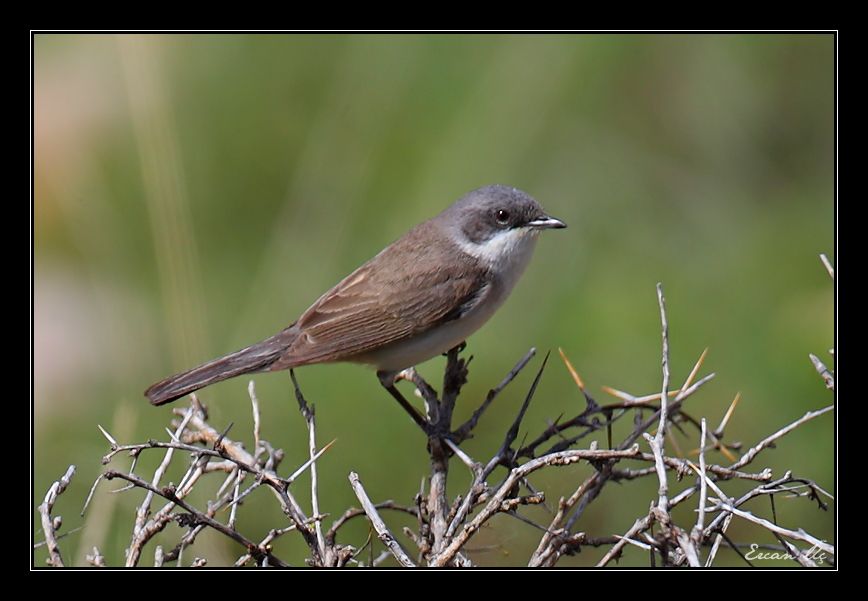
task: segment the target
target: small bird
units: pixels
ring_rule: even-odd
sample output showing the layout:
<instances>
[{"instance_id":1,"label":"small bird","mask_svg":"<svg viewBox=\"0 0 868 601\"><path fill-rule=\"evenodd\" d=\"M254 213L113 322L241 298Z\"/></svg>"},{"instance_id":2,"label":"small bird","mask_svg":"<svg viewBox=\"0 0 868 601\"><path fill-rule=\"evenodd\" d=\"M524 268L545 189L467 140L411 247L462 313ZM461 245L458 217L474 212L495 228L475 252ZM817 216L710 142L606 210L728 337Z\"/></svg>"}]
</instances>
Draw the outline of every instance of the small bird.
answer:
<instances>
[{"instance_id":1,"label":"small bird","mask_svg":"<svg viewBox=\"0 0 868 601\"><path fill-rule=\"evenodd\" d=\"M144 392L153 405L163 405L204 387L243 374L284 370L312 364L345 361L373 365L383 386L407 408L394 383L399 372L450 350L480 328L503 303L527 266L540 230L567 227L563 222L546 214L534 198L514 187L491 185L472 191L434 217L418 225L338 283L312 304L293 324L265 340L153 384Z\"/></svg>"}]
</instances>

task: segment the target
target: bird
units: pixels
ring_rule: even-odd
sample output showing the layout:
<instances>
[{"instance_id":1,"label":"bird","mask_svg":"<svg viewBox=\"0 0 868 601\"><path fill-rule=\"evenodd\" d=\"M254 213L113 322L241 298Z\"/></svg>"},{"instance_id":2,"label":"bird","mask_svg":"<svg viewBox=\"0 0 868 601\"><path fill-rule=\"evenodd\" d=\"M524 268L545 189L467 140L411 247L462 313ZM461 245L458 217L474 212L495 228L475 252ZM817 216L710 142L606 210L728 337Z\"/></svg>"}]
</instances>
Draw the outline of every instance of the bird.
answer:
<instances>
[{"instance_id":1,"label":"bird","mask_svg":"<svg viewBox=\"0 0 868 601\"><path fill-rule=\"evenodd\" d=\"M417 225L318 298L296 321L271 337L153 384L144 393L154 406L169 403L206 386L245 374L286 370L307 365L336 362L355 362L375 367L381 384L408 409L395 384L396 376L404 370L455 348L488 321L506 299L527 267L541 230L565 228L565 222L548 215L531 195L508 185L489 185L469 192L433 218Z\"/></svg>"}]
</instances>

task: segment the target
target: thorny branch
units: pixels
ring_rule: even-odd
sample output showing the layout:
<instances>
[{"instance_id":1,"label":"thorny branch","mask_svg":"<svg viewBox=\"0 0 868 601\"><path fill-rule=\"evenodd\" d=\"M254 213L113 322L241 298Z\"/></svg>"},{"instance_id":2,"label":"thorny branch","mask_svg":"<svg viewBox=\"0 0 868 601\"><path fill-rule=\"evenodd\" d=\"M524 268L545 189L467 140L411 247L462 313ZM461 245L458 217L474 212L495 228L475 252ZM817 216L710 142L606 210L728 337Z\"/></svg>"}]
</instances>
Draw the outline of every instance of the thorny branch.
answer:
<instances>
[{"instance_id":1,"label":"thorny branch","mask_svg":"<svg viewBox=\"0 0 868 601\"><path fill-rule=\"evenodd\" d=\"M827 554L825 565L834 561L834 545L798 528L787 527L744 508L754 499L781 496L811 499L824 511L829 494L812 481L788 473L776 479L770 469L748 472L744 469L785 435L834 409L833 404L807 413L749 447L728 439L724 433L741 397L738 393L715 430L710 430L705 417L696 418L685 412L683 407L715 374L699 375L708 350L703 351L681 386L671 390L669 326L662 286L657 287L662 339L662 383L657 393L637 395L603 386L616 402L598 403L562 349L559 355L585 401L576 416L554 418L540 433L517 445L525 417L546 369L548 354L539 365L513 421L492 457L479 462L463 448L495 399L504 395L534 358L535 348L526 353L461 424L453 428L452 417L472 360L460 357L463 345L448 352L441 394L411 368L397 378L412 384L426 409L417 416L426 435L431 472L411 505L371 500L357 473L350 471L349 482L362 507L343 510L327 531L323 530L318 484L322 475L316 464L332 443L318 449L315 414L291 371L294 392L308 431L308 458L289 474L280 467L285 455L262 438L262 418L252 381L248 390L253 414L252 453L228 436L229 428L209 425L207 412L194 395L189 408L178 410L168 439L135 444L121 444L100 427L110 446L104 464L125 452L133 459L128 471L109 469L93 484L91 495L101 480L122 479L147 493L136 513L126 565L138 566L146 546L172 522L185 529L175 548L155 547L155 565L181 564L183 551L195 543L200 531L209 527L244 548L235 565L287 566L272 550L276 540L296 532L309 550L309 566L374 566L391 560L402 566L468 566L474 564L473 536L498 514L513 518L543 532L528 562L529 566L554 566L563 557L587 548L601 548L598 567L619 559L627 545L643 549L653 565L712 566L723 545L745 558L746 544L733 541L726 532L734 518L770 532L781 545L773 547L801 566L824 565L814 550ZM658 495L622 535L577 531L588 508L611 482L629 483L644 478L656 478ZM584 461L594 469L569 496L559 498L547 527L536 523L523 513L528 505L545 504L545 494L531 483L537 472ZM263 487L271 491L286 519L257 542L238 531L238 511L245 499ZM72 475L73 468L52 486L39 508L50 565L62 566L56 534L61 522L49 514ZM680 456L667 455L665 445L674 430L697 439L698 466ZM223 483L205 509L198 509L186 499L195 486L211 474L222 475ZM447 490L450 462L456 457L470 472L470 486L451 500ZM364 518L372 524L371 536L352 545L338 542L348 522ZM163 460L150 478L135 474L139 455L163 449ZM299 475L310 471L310 513L306 512L291 490ZM696 518L683 525L674 522L671 510L692 498L697 500ZM161 485L169 465L183 454L190 460L178 484ZM416 527L390 528L383 513L409 515ZM730 479L753 484L749 491L730 497L722 489ZM630 432L619 442L612 440L614 424L632 421ZM605 431L609 448L600 448L595 439L585 448L576 448L582 440ZM812 355L812 360L829 387L834 388L834 375ZM106 560L96 548L87 558L92 565L106 565ZM394 533L401 533L416 550L414 560ZM166 502L154 511L151 506L157 497ZM714 461L712 453L720 453L727 462ZM387 550L377 553L373 545L382 543ZM676 492L677 483L686 480L687 486ZM204 560L196 559L188 565L204 565ZM639 447L644 439L650 453ZM503 476L491 478L502 467Z\"/></svg>"},{"instance_id":2,"label":"thorny branch","mask_svg":"<svg viewBox=\"0 0 868 601\"><path fill-rule=\"evenodd\" d=\"M57 541L57 532L63 523L59 516L52 519L51 512L57 499L67 488L75 472L75 466L71 464L63 476L52 484L45 496L43 502L39 507L42 528L49 555L47 562L54 567L63 567L64 565Z\"/></svg>"},{"instance_id":3,"label":"thorny branch","mask_svg":"<svg viewBox=\"0 0 868 601\"><path fill-rule=\"evenodd\" d=\"M380 539L386 546L401 566L406 567L415 567L415 565L388 529L379 514L375 506L371 501L361 483L358 474L350 472L349 479L355 493L378 535Z\"/></svg>"},{"instance_id":4,"label":"thorny branch","mask_svg":"<svg viewBox=\"0 0 868 601\"><path fill-rule=\"evenodd\" d=\"M816 370L824 380L826 387L831 390L835 390L835 376L833 371L826 367L826 365L815 355L810 352L809 357ZM831 263L825 254L820 254L820 258L830 277L834 280L835 278L835 270ZM829 353L834 355L833 348Z\"/></svg>"}]
</instances>

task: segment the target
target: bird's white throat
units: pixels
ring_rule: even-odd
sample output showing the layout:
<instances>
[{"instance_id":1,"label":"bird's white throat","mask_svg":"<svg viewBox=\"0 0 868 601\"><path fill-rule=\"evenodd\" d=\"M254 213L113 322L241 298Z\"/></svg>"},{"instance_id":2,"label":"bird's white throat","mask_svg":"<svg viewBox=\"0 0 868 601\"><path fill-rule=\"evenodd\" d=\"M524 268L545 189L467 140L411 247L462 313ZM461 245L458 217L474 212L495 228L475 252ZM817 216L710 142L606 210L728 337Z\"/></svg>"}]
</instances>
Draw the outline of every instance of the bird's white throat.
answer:
<instances>
[{"instance_id":1,"label":"bird's white throat","mask_svg":"<svg viewBox=\"0 0 868 601\"><path fill-rule=\"evenodd\" d=\"M497 232L494 236L478 244L464 238L459 242L461 249L465 252L481 261L500 277L504 278L510 289L521 275L526 267L534 250L539 231L532 228L515 228Z\"/></svg>"}]
</instances>

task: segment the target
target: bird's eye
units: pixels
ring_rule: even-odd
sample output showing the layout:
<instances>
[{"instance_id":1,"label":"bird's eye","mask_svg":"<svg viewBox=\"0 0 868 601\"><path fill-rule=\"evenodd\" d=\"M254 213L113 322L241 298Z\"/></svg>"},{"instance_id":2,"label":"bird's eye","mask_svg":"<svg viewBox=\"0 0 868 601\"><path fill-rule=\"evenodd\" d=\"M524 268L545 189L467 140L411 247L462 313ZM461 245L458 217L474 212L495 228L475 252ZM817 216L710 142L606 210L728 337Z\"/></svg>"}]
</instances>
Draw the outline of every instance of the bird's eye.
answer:
<instances>
[{"instance_id":1,"label":"bird's eye","mask_svg":"<svg viewBox=\"0 0 868 601\"><path fill-rule=\"evenodd\" d=\"M501 225L505 225L509 222L510 216L509 211L501 209L496 212L496 221Z\"/></svg>"}]
</instances>

